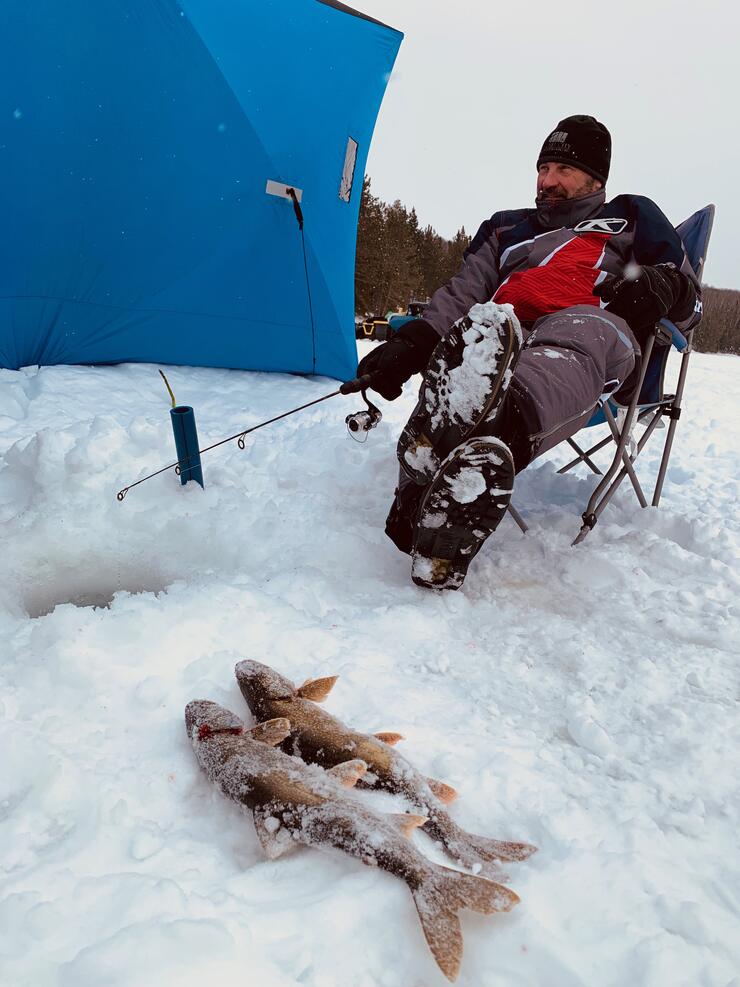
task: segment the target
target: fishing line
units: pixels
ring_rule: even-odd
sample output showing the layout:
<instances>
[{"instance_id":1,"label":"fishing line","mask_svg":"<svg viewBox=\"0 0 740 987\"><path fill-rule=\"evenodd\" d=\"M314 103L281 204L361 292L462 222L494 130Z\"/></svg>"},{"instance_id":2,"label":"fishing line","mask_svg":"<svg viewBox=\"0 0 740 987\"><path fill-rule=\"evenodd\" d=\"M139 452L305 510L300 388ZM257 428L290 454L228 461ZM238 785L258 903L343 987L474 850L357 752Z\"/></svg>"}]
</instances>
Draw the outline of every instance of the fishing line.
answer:
<instances>
[{"instance_id":1,"label":"fishing line","mask_svg":"<svg viewBox=\"0 0 740 987\"><path fill-rule=\"evenodd\" d=\"M284 413L218 441L198 451L198 456L236 439L238 446L242 451L245 447L245 437L252 432L336 396L361 392L369 410L347 418L349 428L349 419L368 414L375 419L374 424L367 426L372 429L379 421L380 411L367 398L365 393L366 389L370 385L373 375L365 375L343 383L339 389ZM116 495L119 502L123 501L129 490L171 469L179 475L183 469L188 467L195 455L170 464L121 489Z\"/></svg>"}]
</instances>

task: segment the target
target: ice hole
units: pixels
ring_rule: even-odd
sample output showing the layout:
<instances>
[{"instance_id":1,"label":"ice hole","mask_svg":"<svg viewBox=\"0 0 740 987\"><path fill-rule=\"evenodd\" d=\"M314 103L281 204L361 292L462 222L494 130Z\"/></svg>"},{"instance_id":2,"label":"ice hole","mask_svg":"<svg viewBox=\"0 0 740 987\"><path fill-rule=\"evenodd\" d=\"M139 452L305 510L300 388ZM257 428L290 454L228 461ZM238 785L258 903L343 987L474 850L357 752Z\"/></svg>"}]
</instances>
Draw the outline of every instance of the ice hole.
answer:
<instances>
[{"instance_id":1,"label":"ice hole","mask_svg":"<svg viewBox=\"0 0 740 987\"><path fill-rule=\"evenodd\" d=\"M118 592L135 594L152 593L156 595L167 591L168 583L163 574L135 571L117 573L88 571L83 573L66 571L24 588L23 605L29 617L34 618L49 615L57 606L68 604L82 608L108 608Z\"/></svg>"}]
</instances>

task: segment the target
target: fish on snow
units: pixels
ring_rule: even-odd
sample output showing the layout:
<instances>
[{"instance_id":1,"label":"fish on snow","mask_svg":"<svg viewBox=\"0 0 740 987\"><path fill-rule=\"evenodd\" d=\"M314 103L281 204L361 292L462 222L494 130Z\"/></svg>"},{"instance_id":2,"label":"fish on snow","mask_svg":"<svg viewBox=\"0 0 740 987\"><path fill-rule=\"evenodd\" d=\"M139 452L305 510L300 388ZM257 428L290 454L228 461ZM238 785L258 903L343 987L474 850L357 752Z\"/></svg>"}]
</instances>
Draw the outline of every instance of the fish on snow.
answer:
<instances>
[{"instance_id":1,"label":"fish on snow","mask_svg":"<svg viewBox=\"0 0 740 987\"><path fill-rule=\"evenodd\" d=\"M496 874L492 861L522 861L537 850L532 844L492 839L467 832L454 821L444 807L458 795L451 786L423 775L393 748L403 738L400 734L388 732L367 734L355 731L317 705L325 700L338 677L334 676L307 681L299 687L263 663L248 658L236 664L235 672L240 689L253 715L258 719L285 717L290 720L291 730L282 745L283 750L306 761L330 769L344 762L360 757L368 766L367 778L360 782L403 795L427 817L423 831L442 844L450 855L462 865L482 873Z\"/></svg>"},{"instance_id":2,"label":"fish on snow","mask_svg":"<svg viewBox=\"0 0 740 987\"><path fill-rule=\"evenodd\" d=\"M229 798L252 809L256 832L267 857L274 860L297 842L312 846L331 846L400 877L408 886L414 899L426 940L442 972L451 980L457 979L464 946L457 911L464 907L485 914L508 910L520 900L513 891L492 881L435 865L420 853L409 838L413 829L425 821L423 816L381 814L362 805L347 792L367 769L359 758L344 762L329 772L310 766L276 748L289 734L291 726L286 718L273 718L247 730L239 717L219 704L201 699L188 703L185 712L186 730L198 761L211 781Z\"/></svg>"}]
</instances>

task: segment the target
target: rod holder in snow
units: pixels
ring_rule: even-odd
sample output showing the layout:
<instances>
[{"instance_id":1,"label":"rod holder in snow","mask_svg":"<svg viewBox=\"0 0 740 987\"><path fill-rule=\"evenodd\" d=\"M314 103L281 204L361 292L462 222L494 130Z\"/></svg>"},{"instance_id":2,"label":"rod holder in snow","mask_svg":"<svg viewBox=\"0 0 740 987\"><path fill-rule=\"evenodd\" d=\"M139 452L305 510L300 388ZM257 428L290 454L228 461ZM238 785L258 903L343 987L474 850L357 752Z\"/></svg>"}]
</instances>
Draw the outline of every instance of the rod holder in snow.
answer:
<instances>
[{"instance_id":1,"label":"rod holder in snow","mask_svg":"<svg viewBox=\"0 0 740 987\"><path fill-rule=\"evenodd\" d=\"M327 400L340 394L344 395L361 392L368 407L372 406L363 393L371 384L374 375L365 375L343 383L337 390L289 411L216 442L202 449L198 449L197 442L197 435L194 430L194 449L198 459L198 466L200 470L200 456L206 452L236 439L240 448L244 449L246 435L269 424L299 412L307 408ZM193 452L189 452L186 458L179 458L177 462L164 467L140 479L118 491L117 496L118 501L122 502L130 489L173 468L180 476L186 469L192 471L194 464ZM202 474L200 479L194 475L187 478L196 479L202 484ZM179 409L173 408L173 412ZM193 420L193 430L195 425Z\"/></svg>"},{"instance_id":2,"label":"rod holder in snow","mask_svg":"<svg viewBox=\"0 0 740 987\"><path fill-rule=\"evenodd\" d=\"M204 487L197 431L193 408L189 406L177 406L170 409L170 413L178 461L175 470L180 477L181 484L184 485L192 479Z\"/></svg>"}]
</instances>

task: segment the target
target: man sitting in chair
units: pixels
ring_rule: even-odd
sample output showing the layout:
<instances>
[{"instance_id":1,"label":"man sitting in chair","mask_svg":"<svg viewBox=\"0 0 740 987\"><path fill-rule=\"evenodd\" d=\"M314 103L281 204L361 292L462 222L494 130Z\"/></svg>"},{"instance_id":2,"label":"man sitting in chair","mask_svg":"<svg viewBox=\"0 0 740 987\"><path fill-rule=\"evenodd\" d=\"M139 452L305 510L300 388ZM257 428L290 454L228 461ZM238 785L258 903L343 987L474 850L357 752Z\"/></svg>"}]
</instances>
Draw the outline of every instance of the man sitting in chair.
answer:
<instances>
[{"instance_id":1,"label":"man sitting in chair","mask_svg":"<svg viewBox=\"0 0 740 987\"><path fill-rule=\"evenodd\" d=\"M669 317L681 330L692 323L700 288L677 233L657 205L643 196L621 195L606 203L605 187L611 159L611 138L607 128L591 116L577 115L562 120L544 142L537 161L536 208L498 212L482 224L466 252L459 273L435 292L421 319L411 321L360 361L358 375L372 374L371 387L388 400L396 399L412 374L424 371L419 401L399 440L400 480L385 529L399 549L412 555L412 579L419 585L443 589L460 588L471 561L503 517L509 502L515 473L586 424L600 399L611 394L624 401L633 387L641 343L662 317Z\"/></svg>"}]
</instances>

